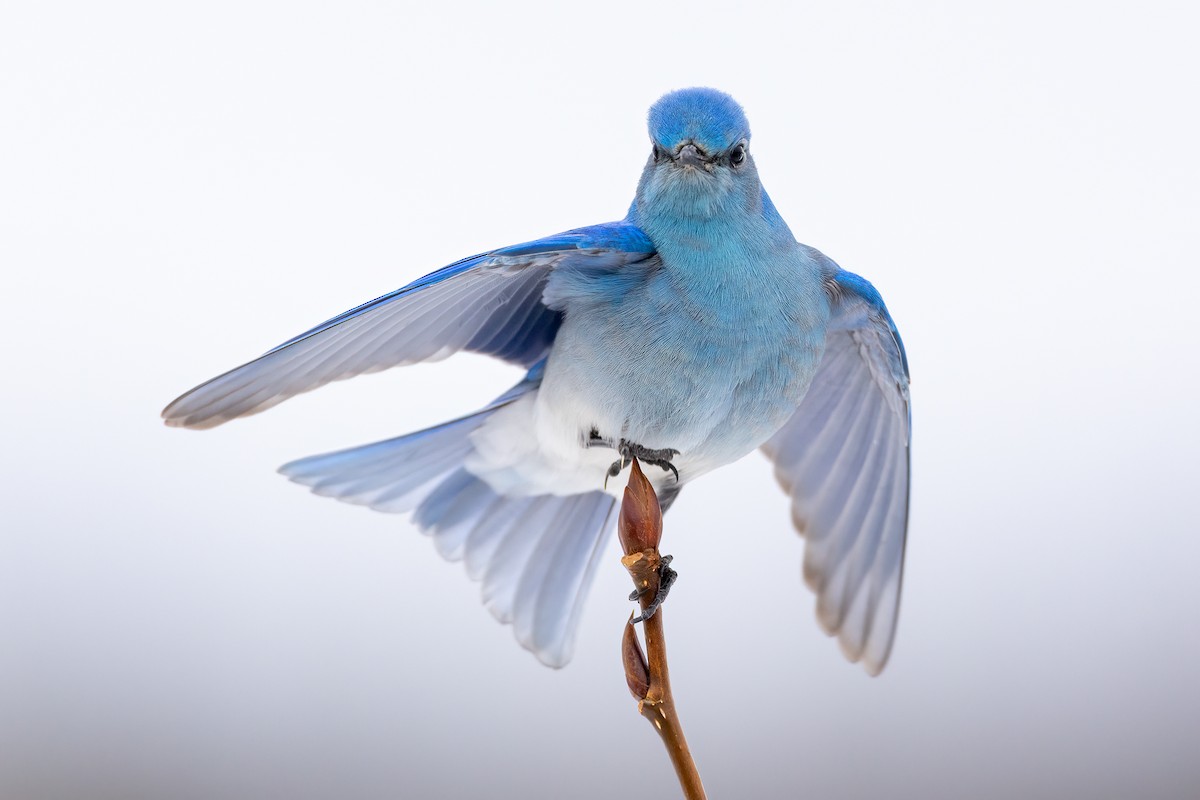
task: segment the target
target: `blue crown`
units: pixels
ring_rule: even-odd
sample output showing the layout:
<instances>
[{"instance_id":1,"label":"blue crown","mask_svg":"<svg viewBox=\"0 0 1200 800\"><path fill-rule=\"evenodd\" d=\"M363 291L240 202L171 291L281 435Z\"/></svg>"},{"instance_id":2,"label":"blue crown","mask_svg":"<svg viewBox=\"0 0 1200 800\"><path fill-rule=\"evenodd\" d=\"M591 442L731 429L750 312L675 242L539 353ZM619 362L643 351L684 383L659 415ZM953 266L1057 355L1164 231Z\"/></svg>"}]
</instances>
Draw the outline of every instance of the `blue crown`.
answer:
<instances>
[{"instance_id":1,"label":"blue crown","mask_svg":"<svg viewBox=\"0 0 1200 800\"><path fill-rule=\"evenodd\" d=\"M673 150L684 141L692 140L706 151L712 153L723 151L743 138L750 139L749 125L741 106L728 94L709 88L688 88L666 94L651 107L648 118L650 136L663 149Z\"/></svg>"}]
</instances>

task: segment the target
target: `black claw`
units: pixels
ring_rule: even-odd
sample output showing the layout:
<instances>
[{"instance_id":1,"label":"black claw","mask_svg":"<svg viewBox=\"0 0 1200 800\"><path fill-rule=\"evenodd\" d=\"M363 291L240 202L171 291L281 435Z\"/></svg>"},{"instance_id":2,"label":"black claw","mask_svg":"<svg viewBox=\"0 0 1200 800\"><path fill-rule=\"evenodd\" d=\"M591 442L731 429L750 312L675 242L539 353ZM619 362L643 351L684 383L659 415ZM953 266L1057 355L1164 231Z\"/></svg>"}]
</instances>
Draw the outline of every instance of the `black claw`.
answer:
<instances>
[{"instance_id":1,"label":"black claw","mask_svg":"<svg viewBox=\"0 0 1200 800\"><path fill-rule=\"evenodd\" d=\"M652 602L643 610L642 614L633 618L631 623L643 622L653 617L665 600L672 586L678 577L678 573L669 566L673 559L671 555L663 556L658 569L660 580L658 590ZM644 593L645 589L634 591L629 600L639 599Z\"/></svg>"},{"instance_id":2,"label":"black claw","mask_svg":"<svg viewBox=\"0 0 1200 800\"><path fill-rule=\"evenodd\" d=\"M673 475L677 483L679 479L679 474L677 468L668 460L653 460L651 461L646 461L646 463L662 468L665 471L670 471Z\"/></svg>"}]
</instances>

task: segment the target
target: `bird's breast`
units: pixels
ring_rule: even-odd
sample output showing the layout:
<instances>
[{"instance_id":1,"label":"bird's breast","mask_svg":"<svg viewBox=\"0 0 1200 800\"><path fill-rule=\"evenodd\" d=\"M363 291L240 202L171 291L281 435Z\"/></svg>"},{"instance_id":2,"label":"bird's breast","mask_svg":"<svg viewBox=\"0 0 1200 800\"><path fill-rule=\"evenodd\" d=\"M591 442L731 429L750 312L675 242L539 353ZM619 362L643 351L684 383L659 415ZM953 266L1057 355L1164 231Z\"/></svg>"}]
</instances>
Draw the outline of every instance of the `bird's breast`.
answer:
<instances>
[{"instance_id":1,"label":"bird's breast","mask_svg":"<svg viewBox=\"0 0 1200 800\"><path fill-rule=\"evenodd\" d=\"M787 420L806 391L822 352L827 313L819 283L785 264L726 265L723 271L702 276L664 263L646 271L645 279L620 294L599 295L566 308L564 320L548 362L537 405L541 426L556 448L586 447L588 437L617 441L622 438L650 447L679 449L684 471L701 472L735 459L759 446Z\"/></svg>"}]
</instances>

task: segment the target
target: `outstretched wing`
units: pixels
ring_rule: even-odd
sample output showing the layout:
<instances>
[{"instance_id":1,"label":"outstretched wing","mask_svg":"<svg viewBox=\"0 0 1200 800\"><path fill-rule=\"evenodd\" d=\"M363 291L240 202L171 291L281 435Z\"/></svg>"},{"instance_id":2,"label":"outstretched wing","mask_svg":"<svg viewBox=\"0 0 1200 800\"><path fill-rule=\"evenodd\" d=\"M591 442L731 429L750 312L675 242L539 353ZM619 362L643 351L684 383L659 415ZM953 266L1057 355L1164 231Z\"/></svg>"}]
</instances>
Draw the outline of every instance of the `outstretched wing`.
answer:
<instances>
[{"instance_id":1,"label":"outstretched wing","mask_svg":"<svg viewBox=\"0 0 1200 800\"><path fill-rule=\"evenodd\" d=\"M762 449L774 460L777 480L792 497L793 522L806 539L804 578L817 595L817 618L827 633L838 636L841 648L850 661L862 661L870 674L878 674L886 664L895 634L901 586L908 511L910 419L908 366L900 337L877 290L866 280L836 268L832 265L825 282L832 308L825 353L812 384L794 416Z\"/></svg>"},{"instance_id":2,"label":"outstretched wing","mask_svg":"<svg viewBox=\"0 0 1200 800\"><path fill-rule=\"evenodd\" d=\"M546 307L541 296L550 272L561 264L586 263L614 266L641 261L655 252L650 240L637 227L624 221L583 228L467 258L430 274L398 290L342 314L286 342L254 360L192 389L171 403L161 414L169 426L210 428L232 419L262 411L295 395L334 381L395 366L440 359L463 350L487 354L527 367L544 358L561 322L561 313Z\"/></svg>"}]
</instances>

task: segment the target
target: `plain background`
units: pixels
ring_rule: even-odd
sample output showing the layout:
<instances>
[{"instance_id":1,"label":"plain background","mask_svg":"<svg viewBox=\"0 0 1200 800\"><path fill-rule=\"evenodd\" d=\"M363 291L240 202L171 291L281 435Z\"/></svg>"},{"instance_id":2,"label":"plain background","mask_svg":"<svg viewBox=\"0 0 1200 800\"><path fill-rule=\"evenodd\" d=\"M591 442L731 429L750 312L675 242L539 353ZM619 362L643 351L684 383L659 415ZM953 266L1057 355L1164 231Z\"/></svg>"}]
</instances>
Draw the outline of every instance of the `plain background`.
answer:
<instances>
[{"instance_id":1,"label":"plain background","mask_svg":"<svg viewBox=\"0 0 1200 800\"><path fill-rule=\"evenodd\" d=\"M315 498L272 472L291 458L400 434L475 408L515 380L516 370L472 356L336 384L253 418L200 434L163 428L157 411L177 394L324 319L466 254L624 215L646 155L645 109L668 89L707 84L729 91L747 107L763 182L798 237L872 280L885 296L908 345L914 383L914 477L908 567L899 639L888 671L872 681L819 632L799 573L803 549L765 459L755 454L687 490L667 519L666 544L682 574L667 610L675 688L694 752L713 798L1193 797L1200 793L1200 624L1196 300L1200 215L1195 4L706 4L239 4L6 3L0 13L0 251L4 283L0 569L0 798L122 798L669 797L677 790L664 753L627 694L617 658L628 588L614 541L583 620L575 662L557 673L540 666L482 608L460 565L444 563L406 520Z\"/></svg>"}]
</instances>

